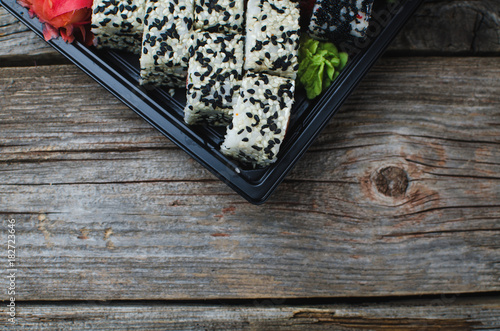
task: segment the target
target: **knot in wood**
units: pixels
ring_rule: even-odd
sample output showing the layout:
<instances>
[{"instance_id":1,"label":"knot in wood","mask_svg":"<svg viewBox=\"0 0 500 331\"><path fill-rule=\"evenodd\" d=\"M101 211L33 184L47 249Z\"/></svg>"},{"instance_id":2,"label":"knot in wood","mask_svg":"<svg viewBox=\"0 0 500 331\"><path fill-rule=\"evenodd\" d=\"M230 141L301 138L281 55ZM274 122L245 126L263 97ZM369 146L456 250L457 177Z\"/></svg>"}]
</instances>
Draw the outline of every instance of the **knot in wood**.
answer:
<instances>
[{"instance_id":1,"label":"knot in wood","mask_svg":"<svg viewBox=\"0 0 500 331\"><path fill-rule=\"evenodd\" d=\"M383 194L390 197L400 197L404 196L406 191L408 187L409 182L407 174L403 169L397 167L389 166L378 171L375 176L374 183L378 191Z\"/></svg>"}]
</instances>

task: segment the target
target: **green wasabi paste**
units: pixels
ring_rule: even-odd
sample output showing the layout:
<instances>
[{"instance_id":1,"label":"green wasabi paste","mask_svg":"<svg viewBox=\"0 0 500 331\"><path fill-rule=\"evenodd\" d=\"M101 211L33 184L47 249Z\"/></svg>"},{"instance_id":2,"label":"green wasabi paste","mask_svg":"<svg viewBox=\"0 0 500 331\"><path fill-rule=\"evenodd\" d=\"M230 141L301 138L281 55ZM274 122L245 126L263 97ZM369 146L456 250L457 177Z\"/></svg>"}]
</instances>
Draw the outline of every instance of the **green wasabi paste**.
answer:
<instances>
[{"instance_id":1,"label":"green wasabi paste","mask_svg":"<svg viewBox=\"0 0 500 331\"><path fill-rule=\"evenodd\" d=\"M327 89L345 66L348 60L348 54L344 52L339 52L334 44L329 42L324 42L313 39L309 37L305 37L300 40L298 80L305 87L308 99L313 99Z\"/></svg>"}]
</instances>

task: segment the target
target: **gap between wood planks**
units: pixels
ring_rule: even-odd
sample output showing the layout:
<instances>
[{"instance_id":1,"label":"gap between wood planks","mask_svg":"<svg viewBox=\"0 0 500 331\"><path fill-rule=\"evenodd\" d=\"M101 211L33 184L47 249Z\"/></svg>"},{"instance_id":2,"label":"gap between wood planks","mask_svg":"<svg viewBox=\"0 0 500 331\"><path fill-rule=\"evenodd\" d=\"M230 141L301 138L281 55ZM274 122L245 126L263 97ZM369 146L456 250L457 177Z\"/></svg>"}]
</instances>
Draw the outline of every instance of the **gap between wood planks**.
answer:
<instances>
[{"instance_id":1,"label":"gap between wood planks","mask_svg":"<svg viewBox=\"0 0 500 331\"><path fill-rule=\"evenodd\" d=\"M36 328L48 328L70 330L93 329L169 329L232 330L241 329L264 330L303 330L307 326L307 330L331 330L332 328L346 330L433 330L447 330L498 329L500 325L500 303L498 295L493 293L483 296L456 295L452 294L436 296L398 298L388 301L359 299L327 300L314 301L269 299L257 300L161 301L72 301L58 302L34 301L20 304L15 326L31 329Z\"/></svg>"},{"instance_id":2,"label":"gap between wood planks","mask_svg":"<svg viewBox=\"0 0 500 331\"><path fill-rule=\"evenodd\" d=\"M146 299L136 300L57 300L15 300L21 305L79 305L87 303L90 304L98 303L104 305L134 304L139 305L194 305L192 304L207 306L211 305L230 306L253 306L259 302L270 302L274 306L291 306L314 305L349 304L363 304L406 303L411 302L415 304L426 304L441 300L452 302L462 302L488 300L492 299L500 301L500 291L488 291L484 292L456 293L443 293L432 295L385 296L355 297L329 297L293 298L265 298L243 299L211 299L189 300L177 300L173 299L165 300L150 300Z\"/></svg>"}]
</instances>

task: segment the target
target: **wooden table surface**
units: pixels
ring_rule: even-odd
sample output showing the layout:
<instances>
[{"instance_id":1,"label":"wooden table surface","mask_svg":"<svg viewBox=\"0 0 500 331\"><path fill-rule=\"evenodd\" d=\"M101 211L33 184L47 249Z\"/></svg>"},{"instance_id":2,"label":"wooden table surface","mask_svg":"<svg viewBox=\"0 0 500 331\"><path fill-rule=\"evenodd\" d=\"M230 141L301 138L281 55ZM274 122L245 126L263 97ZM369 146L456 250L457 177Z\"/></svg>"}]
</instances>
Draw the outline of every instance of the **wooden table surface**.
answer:
<instances>
[{"instance_id":1,"label":"wooden table surface","mask_svg":"<svg viewBox=\"0 0 500 331\"><path fill-rule=\"evenodd\" d=\"M433 0L423 5L267 203L258 207L248 203L22 25L0 7L0 212L2 220L2 267L7 264L7 227L9 219L16 219L16 326L20 329L249 329L435 329L500 329L500 2L496 0ZM8 327L8 283L6 270L2 274L0 325Z\"/></svg>"}]
</instances>

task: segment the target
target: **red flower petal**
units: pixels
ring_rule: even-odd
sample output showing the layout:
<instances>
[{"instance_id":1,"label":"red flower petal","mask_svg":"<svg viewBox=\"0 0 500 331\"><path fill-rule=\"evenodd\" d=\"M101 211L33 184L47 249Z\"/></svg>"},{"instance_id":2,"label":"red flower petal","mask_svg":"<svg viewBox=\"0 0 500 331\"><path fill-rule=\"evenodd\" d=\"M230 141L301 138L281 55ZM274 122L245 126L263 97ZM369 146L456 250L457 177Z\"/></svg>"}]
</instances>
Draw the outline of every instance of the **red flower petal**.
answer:
<instances>
[{"instance_id":1,"label":"red flower petal","mask_svg":"<svg viewBox=\"0 0 500 331\"><path fill-rule=\"evenodd\" d=\"M91 11L92 10L84 8L85 9L80 9L72 12L68 12L58 16L52 18L52 19L48 20L54 27L61 28L71 24L78 24L76 23L84 24L89 23Z\"/></svg>"},{"instance_id":2,"label":"red flower petal","mask_svg":"<svg viewBox=\"0 0 500 331\"><path fill-rule=\"evenodd\" d=\"M18 3L22 6L29 9L30 8L32 4L30 0L18 0Z\"/></svg>"},{"instance_id":3,"label":"red flower petal","mask_svg":"<svg viewBox=\"0 0 500 331\"><path fill-rule=\"evenodd\" d=\"M46 41L48 41L52 39L53 38L57 38L59 35L58 29L55 28L51 25L47 23L45 23L43 29L43 34Z\"/></svg>"},{"instance_id":4,"label":"red flower petal","mask_svg":"<svg viewBox=\"0 0 500 331\"><path fill-rule=\"evenodd\" d=\"M45 23L43 29L43 34L46 41L58 37L60 33L63 40L70 43L77 39L85 44L91 46L94 35L90 32L90 23L92 0L17 0L21 5L29 9L30 16L37 16L42 23Z\"/></svg>"},{"instance_id":5,"label":"red flower petal","mask_svg":"<svg viewBox=\"0 0 500 331\"><path fill-rule=\"evenodd\" d=\"M70 25L65 28L61 28L60 31L61 36L64 41L70 43L72 43L73 42L75 38L73 35L73 27L74 26Z\"/></svg>"},{"instance_id":6,"label":"red flower petal","mask_svg":"<svg viewBox=\"0 0 500 331\"><path fill-rule=\"evenodd\" d=\"M70 12L76 11L80 9L87 8L92 8L92 0L45 0L45 4L44 9L45 9L45 13L48 19L51 19L57 16ZM39 0L33 0L36 1L41 1Z\"/></svg>"},{"instance_id":7,"label":"red flower petal","mask_svg":"<svg viewBox=\"0 0 500 331\"><path fill-rule=\"evenodd\" d=\"M91 46L93 41L93 35L90 31L86 31L89 30L88 24L87 26L81 25L80 25L76 27L78 28L75 32L79 31L78 32L81 37L81 41L87 46Z\"/></svg>"}]
</instances>

